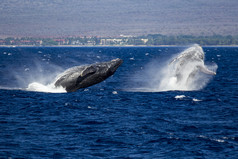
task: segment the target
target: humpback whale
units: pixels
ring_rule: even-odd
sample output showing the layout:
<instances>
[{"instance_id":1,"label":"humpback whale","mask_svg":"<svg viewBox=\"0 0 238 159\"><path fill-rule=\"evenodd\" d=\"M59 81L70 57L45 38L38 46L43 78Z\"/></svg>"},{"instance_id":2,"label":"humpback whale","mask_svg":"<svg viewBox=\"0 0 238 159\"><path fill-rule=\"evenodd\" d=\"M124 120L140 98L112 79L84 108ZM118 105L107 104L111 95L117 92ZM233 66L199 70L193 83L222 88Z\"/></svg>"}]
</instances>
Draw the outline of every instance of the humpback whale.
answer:
<instances>
[{"instance_id":1,"label":"humpback whale","mask_svg":"<svg viewBox=\"0 0 238 159\"><path fill-rule=\"evenodd\" d=\"M74 92L81 88L85 88L101 82L108 78L109 77L114 74L117 69L123 62L121 59L117 58L107 62L97 63L89 65L77 66L68 69L57 77L56 82L53 84L57 87L61 86L66 89L67 92Z\"/></svg>"},{"instance_id":2,"label":"humpback whale","mask_svg":"<svg viewBox=\"0 0 238 159\"><path fill-rule=\"evenodd\" d=\"M196 44L191 47L187 49L181 53L170 62L169 65L173 65L173 66L175 70L175 76L177 79L177 83L181 82L182 81L189 82L194 76L200 72L211 75L216 75L216 73L210 70L206 67L204 63L205 57L203 50L199 45Z\"/></svg>"}]
</instances>

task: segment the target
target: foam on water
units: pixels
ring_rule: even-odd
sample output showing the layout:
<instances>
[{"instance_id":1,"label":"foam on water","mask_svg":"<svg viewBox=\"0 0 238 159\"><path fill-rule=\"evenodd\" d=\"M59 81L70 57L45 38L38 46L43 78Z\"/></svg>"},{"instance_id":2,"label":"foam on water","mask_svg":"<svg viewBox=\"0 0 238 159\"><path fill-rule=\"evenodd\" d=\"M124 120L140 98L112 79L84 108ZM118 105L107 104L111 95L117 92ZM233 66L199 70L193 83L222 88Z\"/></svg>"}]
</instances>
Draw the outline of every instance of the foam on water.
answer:
<instances>
[{"instance_id":1,"label":"foam on water","mask_svg":"<svg viewBox=\"0 0 238 159\"><path fill-rule=\"evenodd\" d=\"M27 88L19 87L4 87L0 86L0 89L13 90L17 90L30 91L39 92L54 93L64 93L68 92L64 88L60 86L61 87L55 87L54 83L56 82L53 82L49 84L43 84L39 82L35 81L36 82L32 82L28 84Z\"/></svg>"},{"instance_id":2,"label":"foam on water","mask_svg":"<svg viewBox=\"0 0 238 159\"><path fill-rule=\"evenodd\" d=\"M57 75L59 71L52 70L51 74L45 74L40 73L37 75L33 74L31 79L23 78L19 81L23 81L25 84L26 82L28 83L27 88L21 88L22 90L31 91L39 92L56 93L64 93L67 91L62 87L56 87L54 84L57 78Z\"/></svg>"},{"instance_id":3,"label":"foam on water","mask_svg":"<svg viewBox=\"0 0 238 159\"><path fill-rule=\"evenodd\" d=\"M53 93L64 93L67 91L62 87L56 87L55 88L54 83L48 84L49 85L44 85L40 83L36 82L31 83L29 84L27 89L25 90L30 91L44 92Z\"/></svg>"},{"instance_id":4,"label":"foam on water","mask_svg":"<svg viewBox=\"0 0 238 159\"><path fill-rule=\"evenodd\" d=\"M187 97L184 95L179 95L175 96L175 99L181 99Z\"/></svg>"},{"instance_id":5,"label":"foam on water","mask_svg":"<svg viewBox=\"0 0 238 159\"><path fill-rule=\"evenodd\" d=\"M193 99L194 102L198 102L203 101L195 98L194 98Z\"/></svg>"}]
</instances>

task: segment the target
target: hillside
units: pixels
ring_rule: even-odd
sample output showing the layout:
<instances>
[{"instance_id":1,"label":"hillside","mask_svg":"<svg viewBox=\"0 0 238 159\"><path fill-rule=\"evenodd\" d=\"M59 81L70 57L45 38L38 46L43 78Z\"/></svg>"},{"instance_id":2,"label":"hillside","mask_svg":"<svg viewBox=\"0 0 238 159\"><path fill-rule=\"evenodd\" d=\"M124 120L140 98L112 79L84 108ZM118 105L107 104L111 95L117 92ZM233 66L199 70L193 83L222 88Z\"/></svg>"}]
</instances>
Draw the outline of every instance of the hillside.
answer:
<instances>
[{"instance_id":1,"label":"hillside","mask_svg":"<svg viewBox=\"0 0 238 159\"><path fill-rule=\"evenodd\" d=\"M53 1L45 0L32 1L30 0L1 0L0 7L0 37L17 36L47 37L58 36L77 36L81 35L92 36L107 36L132 35L134 36L152 34L175 35L211 35L215 34L224 35L238 35L238 0L202 0L198 1L186 0L173 0L169 1L159 0L82 0L51 0Z\"/></svg>"}]
</instances>

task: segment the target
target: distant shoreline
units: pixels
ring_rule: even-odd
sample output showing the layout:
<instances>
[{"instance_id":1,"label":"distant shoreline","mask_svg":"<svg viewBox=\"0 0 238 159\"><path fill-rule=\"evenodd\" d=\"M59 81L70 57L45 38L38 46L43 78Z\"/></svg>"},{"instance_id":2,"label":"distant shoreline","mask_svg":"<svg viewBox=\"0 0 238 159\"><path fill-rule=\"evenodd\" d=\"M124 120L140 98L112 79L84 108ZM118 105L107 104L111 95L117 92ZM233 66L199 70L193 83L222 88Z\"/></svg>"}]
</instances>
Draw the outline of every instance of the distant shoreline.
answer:
<instances>
[{"instance_id":1,"label":"distant shoreline","mask_svg":"<svg viewBox=\"0 0 238 159\"><path fill-rule=\"evenodd\" d=\"M183 46L189 46L193 44L198 44L202 46L233 46L238 46L238 36L229 36L231 35L225 36L218 35L208 36L202 36L182 35L172 36L157 34L148 34L148 35L132 37L134 36L107 37L69 37L47 38L39 38L25 37L19 38L9 37L4 39L0 39L0 46L8 46L6 47L13 46L26 47L30 46L30 47L34 46L39 47L43 46L44 47L160 47Z\"/></svg>"},{"instance_id":2,"label":"distant shoreline","mask_svg":"<svg viewBox=\"0 0 238 159\"><path fill-rule=\"evenodd\" d=\"M81 48L86 47L186 47L190 45L55 45L43 46L27 45L0 45L0 49L2 46L2 48L6 47L4 48L10 48L27 47L60 47L58 48L63 47L70 47L74 48L75 46L75 48L80 47L78 48L83 47ZM200 45L203 47L238 47L238 45Z\"/></svg>"}]
</instances>

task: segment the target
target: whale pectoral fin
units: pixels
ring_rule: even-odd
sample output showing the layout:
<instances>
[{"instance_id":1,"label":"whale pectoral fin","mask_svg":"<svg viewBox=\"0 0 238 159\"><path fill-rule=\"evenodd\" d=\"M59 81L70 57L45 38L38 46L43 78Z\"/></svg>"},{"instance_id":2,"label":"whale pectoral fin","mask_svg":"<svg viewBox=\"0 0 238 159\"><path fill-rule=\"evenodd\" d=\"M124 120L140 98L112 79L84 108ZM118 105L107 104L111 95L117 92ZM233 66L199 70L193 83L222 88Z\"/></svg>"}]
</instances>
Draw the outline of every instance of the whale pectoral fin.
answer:
<instances>
[{"instance_id":1,"label":"whale pectoral fin","mask_svg":"<svg viewBox=\"0 0 238 159\"><path fill-rule=\"evenodd\" d=\"M90 66L88 67L83 71L82 71L81 75L82 77L85 76L93 74L97 71L97 68L94 66Z\"/></svg>"},{"instance_id":2,"label":"whale pectoral fin","mask_svg":"<svg viewBox=\"0 0 238 159\"><path fill-rule=\"evenodd\" d=\"M200 71L206 74L212 75L216 75L216 73L212 71L207 69L207 68L203 66L199 66Z\"/></svg>"},{"instance_id":3,"label":"whale pectoral fin","mask_svg":"<svg viewBox=\"0 0 238 159\"><path fill-rule=\"evenodd\" d=\"M77 83L79 83L85 79L86 78L95 73L97 70L95 67L91 66L88 67L84 70L83 70L81 74L77 79Z\"/></svg>"}]
</instances>

